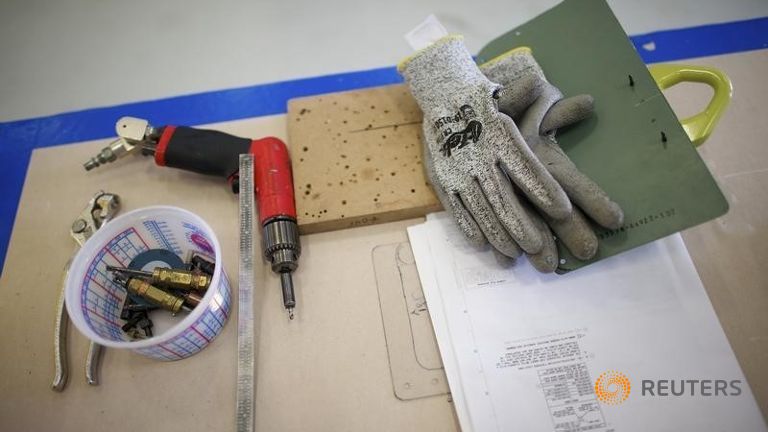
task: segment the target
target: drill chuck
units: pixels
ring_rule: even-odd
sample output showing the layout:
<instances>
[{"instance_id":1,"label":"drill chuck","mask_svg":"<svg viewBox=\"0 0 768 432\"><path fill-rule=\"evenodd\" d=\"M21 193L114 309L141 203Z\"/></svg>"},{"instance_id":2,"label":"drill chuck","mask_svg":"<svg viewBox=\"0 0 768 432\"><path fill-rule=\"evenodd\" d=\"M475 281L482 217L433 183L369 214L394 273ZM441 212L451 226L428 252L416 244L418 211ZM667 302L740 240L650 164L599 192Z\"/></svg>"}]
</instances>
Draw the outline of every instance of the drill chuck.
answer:
<instances>
[{"instance_id":1,"label":"drill chuck","mask_svg":"<svg viewBox=\"0 0 768 432\"><path fill-rule=\"evenodd\" d=\"M281 278L282 291L285 308L288 310L290 318L293 319L293 309L296 303L291 273L298 267L298 261L301 251L298 228L295 218L280 217L266 220L263 226L264 251L265 257L271 264L273 272L279 274Z\"/></svg>"}]
</instances>

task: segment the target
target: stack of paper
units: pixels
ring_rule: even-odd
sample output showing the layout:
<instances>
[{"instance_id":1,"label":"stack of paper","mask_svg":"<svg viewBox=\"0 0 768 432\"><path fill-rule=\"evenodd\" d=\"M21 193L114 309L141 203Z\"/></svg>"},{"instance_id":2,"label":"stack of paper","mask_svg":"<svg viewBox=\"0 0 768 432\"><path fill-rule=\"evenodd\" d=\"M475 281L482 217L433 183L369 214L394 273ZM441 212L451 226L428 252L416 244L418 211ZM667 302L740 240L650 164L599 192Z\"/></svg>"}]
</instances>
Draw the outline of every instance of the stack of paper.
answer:
<instances>
[{"instance_id":1,"label":"stack of paper","mask_svg":"<svg viewBox=\"0 0 768 432\"><path fill-rule=\"evenodd\" d=\"M718 431L723 430L764 431L766 426L679 234L675 235L563 276L538 274L523 258L512 268L500 267L490 250L479 250L468 245L446 213L431 215L424 224L409 228L409 235L462 431Z\"/></svg>"}]
</instances>

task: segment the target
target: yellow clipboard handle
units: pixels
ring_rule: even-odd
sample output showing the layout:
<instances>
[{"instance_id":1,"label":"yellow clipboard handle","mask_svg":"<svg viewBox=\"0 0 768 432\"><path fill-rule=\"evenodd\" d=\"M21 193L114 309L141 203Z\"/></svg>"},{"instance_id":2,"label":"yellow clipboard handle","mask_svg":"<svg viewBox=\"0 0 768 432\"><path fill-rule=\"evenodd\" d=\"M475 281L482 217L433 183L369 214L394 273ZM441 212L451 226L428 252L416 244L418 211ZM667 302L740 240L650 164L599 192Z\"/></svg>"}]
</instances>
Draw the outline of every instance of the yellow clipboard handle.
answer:
<instances>
[{"instance_id":1,"label":"yellow clipboard handle","mask_svg":"<svg viewBox=\"0 0 768 432\"><path fill-rule=\"evenodd\" d=\"M692 143L697 147L705 142L711 134L730 101L733 91L731 82L727 75L720 70L708 67L680 64L659 64L648 67L650 72L660 89L664 90L682 82L695 82L707 84L714 89L714 95L703 111L691 117L681 120L682 125Z\"/></svg>"}]
</instances>

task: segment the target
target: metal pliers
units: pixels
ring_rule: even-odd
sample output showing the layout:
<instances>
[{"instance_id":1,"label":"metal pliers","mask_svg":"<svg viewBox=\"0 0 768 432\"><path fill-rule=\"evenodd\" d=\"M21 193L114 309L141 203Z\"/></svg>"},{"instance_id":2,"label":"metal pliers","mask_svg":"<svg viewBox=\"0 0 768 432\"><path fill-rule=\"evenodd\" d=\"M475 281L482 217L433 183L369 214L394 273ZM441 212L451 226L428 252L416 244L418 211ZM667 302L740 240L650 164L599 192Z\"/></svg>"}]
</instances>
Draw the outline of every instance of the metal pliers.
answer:
<instances>
[{"instance_id":1,"label":"metal pliers","mask_svg":"<svg viewBox=\"0 0 768 432\"><path fill-rule=\"evenodd\" d=\"M81 247L91 236L97 230L112 218L119 211L120 200L118 195L99 191L90 201L73 223L70 230L70 234L77 244L75 251ZM67 331L69 318L65 308L65 288L70 266L75 255L66 263L63 274L63 280L57 307L54 340L55 374L52 385L53 391L63 391L66 385L68 377L67 344ZM103 347L91 341L86 361L85 372L87 382L91 385L98 385L98 367Z\"/></svg>"}]
</instances>

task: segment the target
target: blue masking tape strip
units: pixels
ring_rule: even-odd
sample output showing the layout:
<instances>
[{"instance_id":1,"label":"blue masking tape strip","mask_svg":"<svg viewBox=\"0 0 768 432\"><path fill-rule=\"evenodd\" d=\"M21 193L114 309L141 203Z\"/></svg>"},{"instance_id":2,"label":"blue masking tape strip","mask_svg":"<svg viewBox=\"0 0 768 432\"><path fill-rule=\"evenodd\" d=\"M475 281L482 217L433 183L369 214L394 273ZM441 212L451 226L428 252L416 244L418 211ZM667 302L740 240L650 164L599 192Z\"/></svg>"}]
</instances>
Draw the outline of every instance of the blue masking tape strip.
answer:
<instances>
[{"instance_id":1,"label":"blue masking tape strip","mask_svg":"<svg viewBox=\"0 0 768 432\"><path fill-rule=\"evenodd\" d=\"M151 119L154 125L170 124L195 125L285 113L288 99L293 98L398 83L402 81L394 66L376 69L286 81L233 89L209 92L72 112L44 117L0 123L0 264L4 261L20 195L32 149L105 138L114 136L114 123L119 117L128 116ZM768 17L756 19L657 32L631 37L640 55L646 63L652 63L768 48Z\"/></svg>"},{"instance_id":2,"label":"blue masking tape strip","mask_svg":"<svg viewBox=\"0 0 768 432\"><path fill-rule=\"evenodd\" d=\"M674 61L678 60L763 49L768 48L768 16L749 20L707 25L689 28L661 31L630 37L645 63L653 63Z\"/></svg>"}]
</instances>

